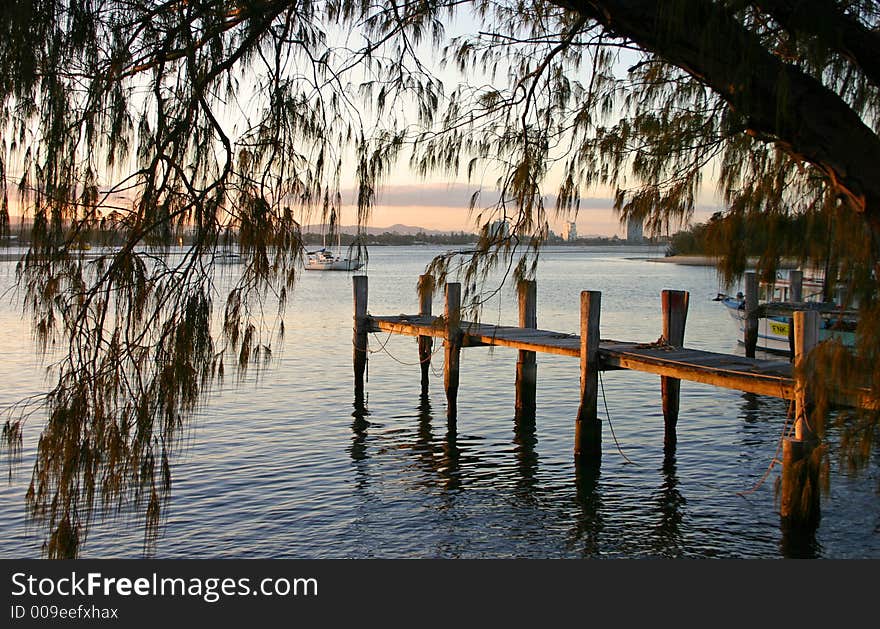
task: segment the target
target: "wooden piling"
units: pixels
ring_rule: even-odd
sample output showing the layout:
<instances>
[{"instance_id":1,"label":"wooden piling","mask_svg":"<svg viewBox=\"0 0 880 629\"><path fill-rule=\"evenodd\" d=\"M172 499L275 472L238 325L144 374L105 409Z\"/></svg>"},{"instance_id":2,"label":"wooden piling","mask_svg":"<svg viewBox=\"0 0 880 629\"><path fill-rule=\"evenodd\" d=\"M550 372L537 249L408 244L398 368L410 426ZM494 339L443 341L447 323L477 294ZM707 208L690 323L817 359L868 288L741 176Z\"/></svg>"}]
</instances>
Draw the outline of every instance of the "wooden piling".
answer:
<instances>
[{"instance_id":1,"label":"wooden piling","mask_svg":"<svg viewBox=\"0 0 880 629\"><path fill-rule=\"evenodd\" d=\"M421 369L421 391L423 395L428 393L429 383L430 364L433 348L433 337L425 335L418 336L418 346L419 358ZM433 275L425 274L419 277L418 289L419 297L419 315L429 317L432 315L432 299L435 285Z\"/></svg>"},{"instance_id":2,"label":"wooden piling","mask_svg":"<svg viewBox=\"0 0 880 629\"><path fill-rule=\"evenodd\" d=\"M444 384L447 400L447 418L449 422L455 422L457 417L457 397L459 385L460 352L461 348L461 287L460 283L448 283L446 287L444 316L445 320L445 328L444 353L445 357L444 376Z\"/></svg>"},{"instance_id":3,"label":"wooden piling","mask_svg":"<svg viewBox=\"0 0 880 629\"><path fill-rule=\"evenodd\" d=\"M601 426L597 412L600 369L622 369L651 373L665 378L664 414L667 418L667 444L673 441L678 397L668 387L673 381L685 380L796 401L797 411L793 438L784 440L781 511L785 531L798 530L800 525L819 521L819 457L811 416L811 400L802 369L794 379L791 366L776 360L759 360L682 347L689 297L685 292L665 291L663 297L663 336L676 350L658 344L600 339L601 292L582 292L580 335L537 329L533 285L520 292L520 326L504 326L461 321L461 287L457 283L446 286L445 317L368 316L366 277L355 277L355 375L361 389L366 362L366 332L371 331L444 338L445 358L444 384L447 395L449 452L454 452L461 347L508 347L530 353L537 352L580 358L580 402L576 420L574 449L578 474L587 469L595 479L601 459ZM817 312L811 311L795 315L798 367L817 341L821 318ZM516 444L521 446L526 466L533 463L534 415L529 426L525 421L517 425ZM836 400L841 404L875 407L880 403L865 390ZM754 306L757 301L757 282L754 272L747 275L748 303ZM430 304L420 302L422 313L430 312ZM518 373L518 384L526 379Z\"/></svg>"},{"instance_id":4,"label":"wooden piling","mask_svg":"<svg viewBox=\"0 0 880 629\"><path fill-rule=\"evenodd\" d=\"M363 275L355 275L353 279L353 295L354 307L353 330L353 356L355 396L363 395L364 387L364 377L367 366L367 336L368 332L367 319L368 289L368 277Z\"/></svg>"},{"instance_id":5,"label":"wooden piling","mask_svg":"<svg viewBox=\"0 0 880 629\"><path fill-rule=\"evenodd\" d=\"M788 301L796 303L803 301L803 272L800 270L791 270L789 273L789 288ZM792 360L794 360L795 351L794 328L794 321L793 317L788 317L789 332L788 336L789 342L789 347Z\"/></svg>"},{"instance_id":6,"label":"wooden piling","mask_svg":"<svg viewBox=\"0 0 880 629\"><path fill-rule=\"evenodd\" d=\"M803 272L800 270L791 270L789 273L789 296L788 301L793 302L799 302L803 301L803 294L802 290L803 284Z\"/></svg>"},{"instance_id":7,"label":"wooden piling","mask_svg":"<svg viewBox=\"0 0 880 629\"><path fill-rule=\"evenodd\" d=\"M794 313L795 355L795 438L799 440L811 441L815 440L815 432L811 427L811 417L813 409L812 397L803 370L808 353L818 344L819 331L821 320L820 313L813 311L800 311Z\"/></svg>"},{"instance_id":8,"label":"wooden piling","mask_svg":"<svg viewBox=\"0 0 880 629\"><path fill-rule=\"evenodd\" d=\"M536 352L527 350L519 350L516 371L516 398L515 407L516 417L527 416L534 416L536 399ZM518 284L519 312L519 328L537 329L536 303L537 293L536 282L532 280L524 280Z\"/></svg>"},{"instance_id":9,"label":"wooden piling","mask_svg":"<svg viewBox=\"0 0 880 629\"><path fill-rule=\"evenodd\" d=\"M807 527L816 525L820 516L820 491L818 466L812 456L817 441L813 421L813 403L804 369L807 356L817 343L821 317L816 311L794 312L795 415L794 436L783 440L783 462L780 510L783 526L794 527Z\"/></svg>"},{"instance_id":10,"label":"wooden piling","mask_svg":"<svg viewBox=\"0 0 880 629\"><path fill-rule=\"evenodd\" d=\"M754 358L757 343L758 333L758 319L757 315L758 299L758 284L756 272L746 272L744 277L745 299L744 309L745 319L744 333L745 355L749 358Z\"/></svg>"},{"instance_id":11,"label":"wooden piling","mask_svg":"<svg viewBox=\"0 0 880 629\"><path fill-rule=\"evenodd\" d=\"M820 492L818 466L812 459L813 449L808 442L786 437L783 441L782 456L782 477L780 497L780 506L781 526L786 529L808 529L818 524L820 517Z\"/></svg>"},{"instance_id":12,"label":"wooden piling","mask_svg":"<svg viewBox=\"0 0 880 629\"><path fill-rule=\"evenodd\" d=\"M689 293L685 291L664 290L661 294L663 338L668 345L679 349L683 347L686 321L689 301ZM665 429L664 434L664 446L667 451L674 449L677 441L676 429L680 405L680 379L661 375L661 390Z\"/></svg>"},{"instance_id":13,"label":"wooden piling","mask_svg":"<svg viewBox=\"0 0 880 629\"><path fill-rule=\"evenodd\" d=\"M600 328L601 293L597 291L582 291L581 296L580 329L580 402L575 429L575 460L599 460L601 453L601 426L597 413Z\"/></svg>"}]
</instances>

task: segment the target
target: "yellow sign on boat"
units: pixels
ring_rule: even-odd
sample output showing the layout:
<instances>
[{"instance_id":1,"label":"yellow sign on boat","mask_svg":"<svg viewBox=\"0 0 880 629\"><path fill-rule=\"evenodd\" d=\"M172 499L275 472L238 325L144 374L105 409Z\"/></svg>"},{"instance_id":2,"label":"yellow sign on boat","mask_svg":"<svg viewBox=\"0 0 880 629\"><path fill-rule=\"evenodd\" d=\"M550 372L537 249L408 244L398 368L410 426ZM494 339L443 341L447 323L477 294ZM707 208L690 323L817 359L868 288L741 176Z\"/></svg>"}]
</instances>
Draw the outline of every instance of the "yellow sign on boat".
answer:
<instances>
[{"instance_id":1,"label":"yellow sign on boat","mask_svg":"<svg viewBox=\"0 0 880 629\"><path fill-rule=\"evenodd\" d=\"M771 331L775 334L783 336L788 336L789 330L789 324L775 321L770 321L770 327Z\"/></svg>"}]
</instances>

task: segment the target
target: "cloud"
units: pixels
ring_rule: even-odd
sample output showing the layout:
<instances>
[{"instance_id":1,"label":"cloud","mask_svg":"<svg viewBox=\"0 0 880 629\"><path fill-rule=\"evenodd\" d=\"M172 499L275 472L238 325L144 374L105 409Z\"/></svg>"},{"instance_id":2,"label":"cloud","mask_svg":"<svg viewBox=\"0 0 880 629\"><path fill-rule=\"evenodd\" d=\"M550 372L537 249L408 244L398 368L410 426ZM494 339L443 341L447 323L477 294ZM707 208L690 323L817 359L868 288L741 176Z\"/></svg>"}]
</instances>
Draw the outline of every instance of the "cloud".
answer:
<instances>
[{"instance_id":1,"label":"cloud","mask_svg":"<svg viewBox=\"0 0 880 629\"><path fill-rule=\"evenodd\" d=\"M425 184L391 185L382 188L377 197L376 204L389 207L407 207L411 206L432 207L454 207L467 208L470 202L471 197L478 187L459 183L442 184L432 183Z\"/></svg>"},{"instance_id":2,"label":"cloud","mask_svg":"<svg viewBox=\"0 0 880 629\"><path fill-rule=\"evenodd\" d=\"M481 188L479 186L460 183L425 183L421 184L396 184L383 187L377 196L376 205L388 207L428 207L467 208L474 193L479 190L478 207L482 205L491 205L497 198L497 190ZM579 210L610 210L613 206L613 199L609 197L585 197L580 200ZM544 199L545 207L551 209L555 207L556 195L545 195ZM342 198L354 199L356 194L351 189Z\"/></svg>"}]
</instances>

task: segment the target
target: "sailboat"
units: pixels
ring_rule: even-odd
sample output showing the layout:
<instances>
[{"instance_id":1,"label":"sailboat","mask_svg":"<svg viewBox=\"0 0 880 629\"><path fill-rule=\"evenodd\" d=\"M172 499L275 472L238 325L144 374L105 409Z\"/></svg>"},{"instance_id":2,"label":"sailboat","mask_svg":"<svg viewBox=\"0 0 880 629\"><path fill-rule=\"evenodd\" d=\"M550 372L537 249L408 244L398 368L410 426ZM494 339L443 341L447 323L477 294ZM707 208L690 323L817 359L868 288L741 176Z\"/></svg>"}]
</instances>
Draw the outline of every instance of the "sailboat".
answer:
<instances>
[{"instance_id":1,"label":"sailboat","mask_svg":"<svg viewBox=\"0 0 880 629\"><path fill-rule=\"evenodd\" d=\"M352 271L357 270L363 267L364 263L359 256L356 258L349 258L341 256L341 233L337 229L336 234L337 241L335 253L326 247L326 235L325 235L322 248L318 250L309 252L305 266L305 270L326 271ZM334 211L331 211L330 218L330 229L331 241L334 229L336 216Z\"/></svg>"},{"instance_id":2,"label":"sailboat","mask_svg":"<svg viewBox=\"0 0 880 629\"><path fill-rule=\"evenodd\" d=\"M308 253L308 258L305 267L306 270L328 271L353 271L361 268L365 264L358 258L350 259L334 253L326 248Z\"/></svg>"}]
</instances>

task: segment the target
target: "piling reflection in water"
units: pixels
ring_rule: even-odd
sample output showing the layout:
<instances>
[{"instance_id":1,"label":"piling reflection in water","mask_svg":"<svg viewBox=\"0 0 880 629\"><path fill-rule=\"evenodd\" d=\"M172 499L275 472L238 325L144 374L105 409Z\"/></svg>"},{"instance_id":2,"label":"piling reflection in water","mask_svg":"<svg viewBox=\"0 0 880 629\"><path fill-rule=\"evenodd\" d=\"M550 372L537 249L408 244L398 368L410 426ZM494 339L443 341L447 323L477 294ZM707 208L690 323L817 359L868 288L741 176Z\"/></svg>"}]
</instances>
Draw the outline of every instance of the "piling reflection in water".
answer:
<instances>
[{"instance_id":1,"label":"piling reflection in water","mask_svg":"<svg viewBox=\"0 0 880 629\"><path fill-rule=\"evenodd\" d=\"M742 393L737 415L741 421L741 441L743 453L741 457L745 460L751 460L759 467L765 464L761 456L767 457L766 463L767 467L777 467L777 459L781 457L781 443L768 442L766 434L768 424L777 432L779 441L789 428L793 411L790 403L782 400L767 398L750 393ZM808 526L791 528L783 520L780 524L781 536L779 542L779 551L784 558L816 558L822 556L821 547L816 538L817 526ZM758 484L765 483L774 488L774 508L779 508L779 483L772 480L774 475L771 470ZM775 413L768 413L768 407L777 409ZM772 448L776 448L775 456L771 456ZM761 455L761 445L765 454Z\"/></svg>"},{"instance_id":2,"label":"piling reflection in water","mask_svg":"<svg viewBox=\"0 0 880 629\"><path fill-rule=\"evenodd\" d=\"M599 484L600 476L600 462L596 459L590 459L575 463L574 476L576 504L577 509L571 544L582 558L600 556L602 548L600 542L604 527L603 512L603 502Z\"/></svg>"},{"instance_id":3,"label":"piling reflection in water","mask_svg":"<svg viewBox=\"0 0 880 629\"><path fill-rule=\"evenodd\" d=\"M462 484L461 477L460 461L461 455L457 441L457 434L454 421L449 424L443 441L437 444L433 432L433 415L430 395L423 392L419 396L418 415L418 429L415 445L412 449L419 454L419 458L423 468L430 473L432 478L439 478L441 487L446 490L453 491L460 489Z\"/></svg>"},{"instance_id":4,"label":"piling reflection in water","mask_svg":"<svg viewBox=\"0 0 880 629\"><path fill-rule=\"evenodd\" d=\"M368 437L368 429L371 423L366 419L370 414L366 404L365 397L362 389L358 389L355 393L353 404L354 411L351 414L353 418L352 427L352 440L349 450L350 456L355 462L362 461L368 458L366 442Z\"/></svg>"},{"instance_id":5,"label":"piling reflection in water","mask_svg":"<svg viewBox=\"0 0 880 629\"><path fill-rule=\"evenodd\" d=\"M811 559L821 557L821 547L816 538L816 528L810 529L805 529L801 527L788 527L783 525L781 528L782 534L780 542L780 551L783 557L791 559Z\"/></svg>"},{"instance_id":6,"label":"piling reflection in water","mask_svg":"<svg viewBox=\"0 0 880 629\"><path fill-rule=\"evenodd\" d=\"M514 420L514 451L517 461L518 476L517 483L520 495L530 502L535 502L533 490L537 489L538 483L537 479L539 458L536 449L538 441L535 408L534 402L527 408L517 408Z\"/></svg>"},{"instance_id":7,"label":"piling reflection in water","mask_svg":"<svg viewBox=\"0 0 880 629\"><path fill-rule=\"evenodd\" d=\"M432 422L433 418L430 396L423 390L419 397L418 416L418 430L416 436L416 440L414 449L419 453L421 462L431 470L433 467L435 450L433 430Z\"/></svg>"},{"instance_id":8,"label":"piling reflection in water","mask_svg":"<svg viewBox=\"0 0 880 629\"><path fill-rule=\"evenodd\" d=\"M833 495L816 536L794 538L780 530L773 503L774 469L765 485L745 500L737 494L752 487L767 469L785 421L786 407L772 399L684 384L674 470L664 463L657 377L608 373L605 382L618 439L638 467L625 465L616 454L609 430L605 432L602 468L573 468L571 422L577 411L578 369L573 360L541 355L537 409L514 414L515 351L499 348L494 355L472 349L462 367L458 430L449 431L442 381L442 346L434 341L430 396L421 396L416 340L394 337L383 352L370 352L370 376L363 395L352 397L352 370L314 367L350 364L352 355L351 278L321 275L304 277L288 326L290 348L278 369L267 373L259 388L229 386L200 413L187 454L176 462L172 509L156 548L158 557L524 557L633 556L742 557L816 556L842 558L880 556L880 537L871 531L878 517L875 471L859 479L834 470ZM602 334L656 339L656 295L668 284L688 288L692 296L688 341L708 350L729 352L737 341L723 330L715 304L702 298L716 293L715 276L701 269L624 260L619 254L593 254L569 248L542 259L542 327L577 332L576 297L586 278L606 296ZM384 275L371 294L377 311L396 310L431 250L382 248L373 260L371 272ZM39 547L21 517L36 434L32 444L24 443L25 467L17 484L0 486L4 527L0 556L39 556ZM43 378L26 379L33 358L21 342L20 313L1 310L6 393L37 390ZM140 557L142 533L110 522L90 532L86 553L91 557ZM505 305L500 323L514 322L515 308Z\"/></svg>"},{"instance_id":9,"label":"piling reflection in water","mask_svg":"<svg viewBox=\"0 0 880 629\"><path fill-rule=\"evenodd\" d=\"M482 438L465 436L463 444L456 422L450 422L443 412L436 418L430 394L420 393L416 404L411 405L411 425L381 430L374 435L378 453L396 451L412 454L416 462L414 469L422 470L418 486L439 489L433 509L437 515L458 513L474 494L490 487L501 495L511 490L505 500L511 509L508 525L513 529L536 527L558 497L566 495L566 488L553 484L552 475L541 470L537 404L519 405L515 410L512 429L512 451L492 454L482 444ZM567 547L582 558L614 554L622 542L616 536L627 535L642 539L647 555L673 558L693 555L687 544L688 501L681 489L682 484L674 445L666 443L660 468L654 467L656 483L649 502L630 504L635 520L615 516L614 506L605 504L607 492L616 500L612 486L603 487L600 459L576 459L570 463L573 472L572 507ZM380 474L379 463L371 463L367 448L371 426L364 395L356 395L353 404L352 441L349 452L353 460L366 465L361 470L366 478L374 464ZM786 557L813 557L821 555L815 536L783 532L779 551ZM752 423L765 424L758 411L764 401L746 393L739 404L744 444L754 439ZM457 534L443 515L445 540L454 539ZM439 420L444 429L443 436L438 439L434 420ZM614 461L613 466L622 465L617 473L631 464ZM469 425L472 418L466 415L461 419ZM506 462L496 458L511 456Z\"/></svg>"},{"instance_id":10,"label":"piling reflection in water","mask_svg":"<svg viewBox=\"0 0 880 629\"><path fill-rule=\"evenodd\" d=\"M742 403L740 405L740 416L745 423L754 423L766 416L766 412L761 412L766 410L766 405L767 401L754 393L746 392L741 392Z\"/></svg>"},{"instance_id":11,"label":"piling reflection in water","mask_svg":"<svg viewBox=\"0 0 880 629\"><path fill-rule=\"evenodd\" d=\"M674 453L667 452L664 457L662 469L663 482L655 497L659 519L655 529L657 554L664 557L673 558L682 556L684 549L684 541L681 531L681 527L686 500L678 489L679 481Z\"/></svg>"}]
</instances>

